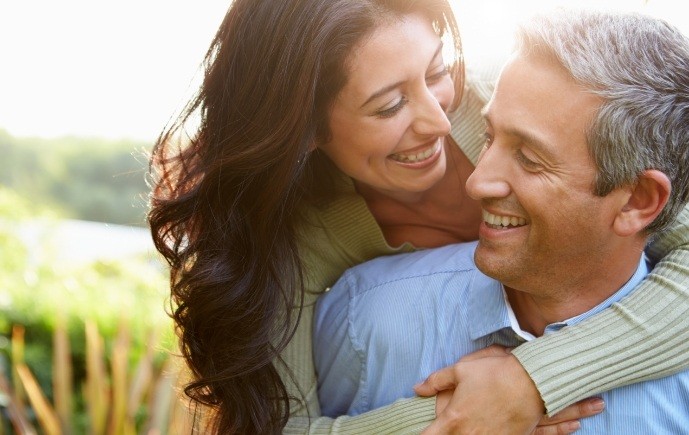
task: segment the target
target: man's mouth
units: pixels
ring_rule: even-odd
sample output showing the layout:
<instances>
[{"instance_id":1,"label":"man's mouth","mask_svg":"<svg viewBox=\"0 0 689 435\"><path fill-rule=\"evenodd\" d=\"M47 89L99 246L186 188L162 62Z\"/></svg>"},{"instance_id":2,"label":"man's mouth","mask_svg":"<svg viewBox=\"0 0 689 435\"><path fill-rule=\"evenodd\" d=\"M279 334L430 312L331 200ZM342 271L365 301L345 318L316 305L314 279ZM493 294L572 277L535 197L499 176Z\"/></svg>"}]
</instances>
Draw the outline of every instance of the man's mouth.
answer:
<instances>
[{"instance_id":1,"label":"man's mouth","mask_svg":"<svg viewBox=\"0 0 689 435\"><path fill-rule=\"evenodd\" d=\"M411 152L405 152L393 154L392 153L389 157L393 160L403 163L418 163L428 159L438 152L442 144L442 140L436 140L434 144L424 149L418 150Z\"/></svg>"},{"instance_id":2,"label":"man's mouth","mask_svg":"<svg viewBox=\"0 0 689 435\"><path fill-rule=\"evenodd\" d=\"M487 226L494 229L501 229L512 228L526 225L526 219L512 216L503 216L495 215L484 210L483 211L483 219Z\"/></svg>"}]
</instances>

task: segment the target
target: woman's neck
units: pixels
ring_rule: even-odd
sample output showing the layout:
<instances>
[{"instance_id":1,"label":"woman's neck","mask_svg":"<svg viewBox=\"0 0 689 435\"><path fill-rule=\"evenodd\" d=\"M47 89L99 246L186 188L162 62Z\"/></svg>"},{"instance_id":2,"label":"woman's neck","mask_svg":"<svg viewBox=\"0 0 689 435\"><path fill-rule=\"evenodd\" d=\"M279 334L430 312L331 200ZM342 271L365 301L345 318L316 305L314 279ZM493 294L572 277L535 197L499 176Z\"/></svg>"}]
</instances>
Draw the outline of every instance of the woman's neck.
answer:
<instances>
[{"instance_id":1,"label":"woman's neck","mask_svg":"<svg viewBox=\"0 0 689 435\"><path fill-rule=\"evenodd\" d=\"M450 137L446 144L447 160L447 168L443 178L430 189L419 194L390 196L365 185L355 182L357 190L364 198L370 211L380 226L388 244L395 247L407 242L421 248L439 247L449 244L474 240L478 237L478 229L481 219L480 205L466 194L465 181L473 170L473 166Z\"/></svg>"}]
</instances>

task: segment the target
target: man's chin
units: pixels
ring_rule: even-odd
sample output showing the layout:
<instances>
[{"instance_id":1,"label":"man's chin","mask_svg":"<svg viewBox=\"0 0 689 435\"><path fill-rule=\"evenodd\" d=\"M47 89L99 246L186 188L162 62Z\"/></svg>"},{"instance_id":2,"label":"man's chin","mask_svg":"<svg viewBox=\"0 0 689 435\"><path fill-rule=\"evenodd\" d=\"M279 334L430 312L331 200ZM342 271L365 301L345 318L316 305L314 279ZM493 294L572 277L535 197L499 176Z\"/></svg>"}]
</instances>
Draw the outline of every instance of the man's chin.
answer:
<instances>
[{"instance_id":1,"label":"man's chin","mask_svg":"<svg viewBox=\"0 0 689 435\"><path fill-rule=\"evenodd\" d=\"M478 269L485 275L502 282L511 281L514 275L513 271L515 268L515 256L484 246L479 243L474 254L474 261Z\"/></svg>"}]
</instances>

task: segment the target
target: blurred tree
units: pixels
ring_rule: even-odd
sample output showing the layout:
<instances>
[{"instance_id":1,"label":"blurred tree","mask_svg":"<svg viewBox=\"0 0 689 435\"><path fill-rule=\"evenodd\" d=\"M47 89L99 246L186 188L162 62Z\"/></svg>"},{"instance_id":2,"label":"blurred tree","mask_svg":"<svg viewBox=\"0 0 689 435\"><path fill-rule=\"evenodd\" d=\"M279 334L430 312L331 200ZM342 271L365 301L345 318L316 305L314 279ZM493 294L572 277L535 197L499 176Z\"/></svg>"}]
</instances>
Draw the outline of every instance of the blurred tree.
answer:
<instances>
[{"instance_id":1,"label":"blurred tree","mask_svg":"<svg viewBox=\"0 0 689 435\"><path fill-rule=\"evenodd\" d=\"M148 190L145 181L147 166L145 150L150 146L142 142L124 141L115 141L93 138L66 137L57 139L25 138L15 138L5 131L0 131L0 184L11 188L21 196L50 208L64 217L120 224L145 226L146 194Z\"/></svg>"}]
</instances>

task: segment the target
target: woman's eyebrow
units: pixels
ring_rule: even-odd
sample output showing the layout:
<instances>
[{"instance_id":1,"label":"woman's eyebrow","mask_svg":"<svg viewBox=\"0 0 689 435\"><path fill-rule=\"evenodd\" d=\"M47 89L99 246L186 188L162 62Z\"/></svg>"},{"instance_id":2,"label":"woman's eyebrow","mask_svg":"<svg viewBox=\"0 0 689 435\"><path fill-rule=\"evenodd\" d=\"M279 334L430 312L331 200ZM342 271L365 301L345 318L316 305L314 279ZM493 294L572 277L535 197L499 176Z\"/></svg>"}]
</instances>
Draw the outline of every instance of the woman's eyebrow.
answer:
<instances>
[{"instance_id":1,"label":"woman's eyebrow","mask_svg":"<svg viewBox=\"0 0 689 435\"><path fill-rule=\"evenodd\" d=\"M381 96L391 91L399 86L403 83L403 81L399 81L397 82L392 84L384 87L375 92L362 104L360 108L362 108L372 101Z\"/></svg>"},{"instance_id":2,"label":"woman's eyebrow","mask_svg":"<svg viewBox=\"0 0 689 435\"><path fill-rule=\"evenodd\" d=\"M442 52L443 47L443 43L444 42L440 41L439 45L429 63L429 67L433 62Z\"/></svg>"},{"instance_id":3,"label":"woman's eyebrow","mask_svg":"<svg viewBox=\"0 0 689 435\"><path fill-rule=\"evenodd\" d=\"M360 107L361 109L365 106L370 102L375 99L387 93L401 85L404 81L400 81L384 87L373 93ZM438 46L431 59L429 65L433 63L442 52L443 45L442 40Z\"/></svg>"}]
</instances>

